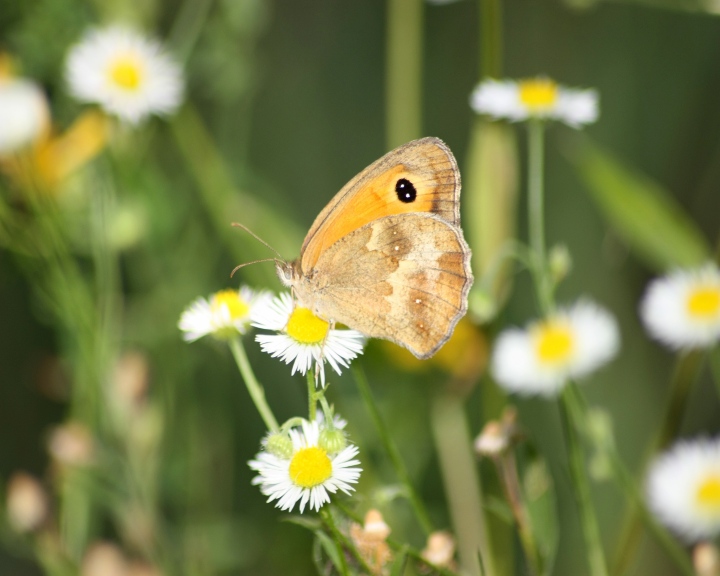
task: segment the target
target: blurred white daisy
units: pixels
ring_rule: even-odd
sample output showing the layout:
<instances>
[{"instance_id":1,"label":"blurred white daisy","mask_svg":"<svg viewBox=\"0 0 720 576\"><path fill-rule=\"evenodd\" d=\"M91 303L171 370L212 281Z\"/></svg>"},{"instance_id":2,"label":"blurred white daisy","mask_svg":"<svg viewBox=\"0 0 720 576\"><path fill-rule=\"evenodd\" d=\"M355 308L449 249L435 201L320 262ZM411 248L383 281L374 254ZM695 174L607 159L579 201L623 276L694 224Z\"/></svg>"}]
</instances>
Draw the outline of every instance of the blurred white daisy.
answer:
<instances>
[{"instance_id":1,"label":"blurred white daisy","mask_svg":"<svg viewBox=\"0 0 720 576\"><path fill-rule=\"evenodd\" d=\"M270 298L269 292L257 292L246 286L242 286L239 290L228 289L217 292L208 299L201 297L197 299L186 308L181 315L178 326L183 333L184 341L194 341L208 334L220 339L229 339L246 332L250 324L251 314L255 306Z\"/></svg>"},{"instance_id":2,"label":"blurred white daisy","mask_svg":"<svg viewBox=\"0 0 720 576\"><path fill-rule=\"evenodd\" d=\"M132 29L116 26L106 28L89 31L82 40L71 49L66 61L66 77L71 94L81 101L98 103L109 112L131 123L136 123L151 114L170 114L181 104L183 89L183 78L181 69L157 41L147 38Z\"/></svg>"},{"instance_id":3,"label":"blurred white daisy","mask_svg":"<svg viewBox=\"0 0 720 576\"><path fill-rule=\"evenodd\" d=\"M655 460L649 471L647 481L647 496L649 507L659 520L688 541L694 541L713 538L720 534L720 438L681 441Z\"/></svg>"},{"instance_id":4,"label":"blurred white daisy","mask_svg":"<svg viewBox=\"0 0 720 576\"><path fill-rule=\"evenodd\" d=\"M534 78L517 81L511 80L485 80L478 84L471 95L470 102L473 109L476 113L489 115L497 119L507 119L511 121L519 121L535 118L559 120L575 128L597 121L598 115L598 92L592 89L582 90L566 88L547 78Z\"/></svg>"},{"instance_id":5,"label":"blurred white daisy","mask_svg":"<svg viewBox=\"0 0 720 576\"><path fill-rule=\"evenodd\" d=\"M580 301L572 306L558 311L544 320L530 324L526 329L511 328L502 332L498 338L493 351L491 365L495 380L510 392L551 396L557 393L565 384L569 378L577 378L586 375L610 360L616 355L619 347L619 330L614 317L605 310L592 302Z\"/></svg>"},{"instance_id":6,"label":"blurred white daisy","mask_svg":"<svg viewBox=\"0 0 720 576\"><path fill-rule=\"evenodd\" d=\"M720 340L720 270L712 263L698 269L675 271L668 275L654 280L649 284L640 306L641 317L649 333L664 344L674 349L708 347Z\"/></svg>"},{"instance_id":7,"label":"blurred white daisy","mask_svg":"<svg viewBox=\"0 0 720 576\"><path fill-rule=\"evenodd\" d=\"M0 77L0 155L10 154L27 146L38 139L49 126L49 109L46 97L41 88L33 82L24 79Z\"/></svg>"},{"instance_id":8,"label":"blurred white daisy","mask_svg":"<svg viewBox=\"0 0 720 576\"><path fill-rule=\"evenodd\" d=\"M366 338L358 331L346 329L335 329L326 321L314 315L311 310L295 305L290 293L286 292L271 300L265 301L256 308L252 315L252 325L260 329L276 331L278 334L258 334L255 340L260 343L262 350L282 360L287 364L293 363L292 374L299 372L304 375L314 364L321 386L325 387L325 377L324 364L326 360L337 374L341 374L341 368L347 368L352 360L362 353Z\"/></svg>"},{"instance_id":9,"label":"blurred white daisy","mask_svg":"<svg viewBox=\"0 0 720 576\"><path fill-rule=\"evenodd\" d=\"M280 451L276 454L268 450L261 451L249 464L250 468L258 473L251 483L259 485L262 493L268 497L268 502L276 501L276 507L290 512L298 502L300 514L304 511L306 505L317 511L326 503L330 502L330 493L336 493L338 489L349 495L354 489L351 485L356 483L362 469L356 466L361 463L355 458L359 452L355 445L347 445L335 454L320 441L322 429L318 421L310 422L303 420L301 429L291 429L288 434L292 443L292 449L286 452Z\"/></svg>"}]
</instances>

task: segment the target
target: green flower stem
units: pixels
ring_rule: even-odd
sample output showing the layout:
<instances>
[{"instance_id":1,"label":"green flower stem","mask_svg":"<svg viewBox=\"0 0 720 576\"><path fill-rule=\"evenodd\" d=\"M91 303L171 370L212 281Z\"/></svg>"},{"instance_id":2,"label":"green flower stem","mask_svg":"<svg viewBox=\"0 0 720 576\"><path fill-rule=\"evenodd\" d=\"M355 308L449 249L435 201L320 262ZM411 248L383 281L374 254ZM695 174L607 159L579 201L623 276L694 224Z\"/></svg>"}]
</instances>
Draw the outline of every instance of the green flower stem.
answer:
<instances>
[{"instance_id":1,"label":"green flower stem","mask_svg":"<svg viewBox=\"0 0 720 576\"><path fill-rule=\"evenodd\" d=\"M315 383L315 372L312 368L307 371L306 377L308 394L308 417L309 421L313 421L316 419L318 394Z\"/></svg>"},{"instance_id":2,"label":"green flower stem","mask_svg":"<svg viewBox=\"0 0 720 576\"><path fill-rule=\"evenodd\" d=\"M480 0L480 50L481 78L491 77L492 78L500 78L502 71L502 8L500 0Z\"/></svg>"},{"instance_id":3,"label":"green flower stem","mask_svg":"<svg viewBox=\"0 0 720 576\"><path fill-rule=\"evenodd\" d=\"M359 391L374 423L377 432L392 463L399 480L404 486L409 500L419 523L427 536L434 530L428 514L412 483L406 468L394 443L383 421L377 406L373 398L366 376L356 361L351 368Z\"/></svg>"},{"instance_id":4,"label":"green flower stem","mask_svg":"<svg viewBox=\"0 0 720 576\"><path fill-rule=\"evenodd\" d=\"M325 508L321 510L321 515L336 542L350 552L358 563L362 573L370 575L374 573L351 539L348 538L344 533L337 529L331 509ZM340 547L338 552L343 553ZM325 519L329 516L329 522ZM344 512L340 508L339 512ZM362 522L356 522L362 525Z\"/></svg>"},{"instance_id":5,"label":"green flower stem","mask_svg":"<svg viewBox=\"0 0 720 576\"><path fill-rule=\"evenodd\" d=\"M569 383L563 393L560 404L563 426L567 445L569 463L575 496L579 510L583 532L587 550L588 560L591 576L608 576L608 571L602 545L598 523L592 503L589 482L586 472L584 455L577 429L583 420L583 414L573 392L574 384Z\"/></svg>"},{"instance_id":6,"label":"green flower stem","mask_svg":"<svg viewBox=\"0 0 720 576\"><path fill-rule=\"evenodd\" d=\"M640 515L642 520L678 567L687 576L694 576L694 571L686 552L676 539L657 523L646 507L644 496L633 477L622 461L613 441L612 440L603 446L609 459L614 479L621 488L633 509ZM573 387L567 391L572 395L574 405L582 421L588 421L588 409L584 398L577 388Z\"/></svg>"},{"instance_id":7,"label":"green flower stem","mask_svg":"<svg viewBox=\"0 0 720 576\"><path fill-rule=\"evenodd\" d=\"M644 459L643 470L647 467L647 464L656 453L666 447L676 436L679 430L692 386L696 380L701 367L704 355L704 351L692 351L678 356L673 373L667 402L661 426L647 451ZM626 572L634 556L642 535L642 528L640 515L637 507L627 510L618 542L618 547L614 558L612 574L620 575Z\"/></svg>"},{"instance_id":8,"label":"green flower stem","mask_svg":"<svg viewBox=\"0 0 720 576\"><path fill-rule=\"evenodd\" d=\"M462 398L449 394L438 394L432 402L430 423L435 442L453 526L453 531L457 539L460 563L463 574L492 576L496 574L495 565L488 537L482 502L481 483L471 449L472 443Z\"/></svg>"},{"instance_id":9,"label":"green flower stem","mask_svg":"<svg viewBox=\"0 0 720 576\"><path fill-rule=\"evenodd\" d=\"M494 459L495 460L507 500L511 507L518 529L521 544L528 562L528 571L533 576L538 576L543 573L542 566L542 561L535 538L527 509L520 485L515 454L511 450Z\"/></svg>"},{"instance_id":10,"label":"green flower stem","mask_svg":"<svg viewBox=\"0 0 720 576\"><path fill-rule=\"evenodd\" d=\"M279 431L279 426L266 400L263 388L256 378L249 362L240 337L229 340L229 345L249 393L256 407L269 431L274 432Z\"/></svg>"},{"instance_id":11,"label":"green flower stem","mask_svg":"<svg viewBox=\"0 0 720 576\"><path fill-rule=\"evenodd\" d=\"M720 398L720 348L716 347L716 348L710 351L709 356L711 372L715 386L716 386L717 390L718 397Z\"/></svg>"},{"instance_id":12,"label":"green flower stem","mask_svg":"<svg viewBox=\"0 0 720 576\"><path fill-rule=\"evenodd\" d=\"M340 564L337 568L343 576L349 576L350 572L346 560L343 545L344 538L336 526L331 511L327 508L323 508L321 511L321 516L325 524L333 536L337 549L338 560Z\"/></svg>"},{"instance_id":13,"label":"green flower stem","mask_svg":"<svg viewBox=\"0 0 720 576\"><path fill-rule=\"evenodd\" d=\"M549 272L547 268L547 254L545 240L544 207L544 123L541 119L531 119L528 124L528 216L530 245L534 258L534 273L540 307L543 314L547 314L552 308Z\"/></svg>"},{"instance_id":14,"label":"green flower stem","mask_svg":"<svg viewBox=\"0 0 720 576\"><path fill-rule=\"evenodd\" d=\"M423 0L389 0L387 4L386 72L386 126L388 147L393 148L406 142L420 137L422 133L422 93L423 27Z\"/></svg>"}]
</instances>

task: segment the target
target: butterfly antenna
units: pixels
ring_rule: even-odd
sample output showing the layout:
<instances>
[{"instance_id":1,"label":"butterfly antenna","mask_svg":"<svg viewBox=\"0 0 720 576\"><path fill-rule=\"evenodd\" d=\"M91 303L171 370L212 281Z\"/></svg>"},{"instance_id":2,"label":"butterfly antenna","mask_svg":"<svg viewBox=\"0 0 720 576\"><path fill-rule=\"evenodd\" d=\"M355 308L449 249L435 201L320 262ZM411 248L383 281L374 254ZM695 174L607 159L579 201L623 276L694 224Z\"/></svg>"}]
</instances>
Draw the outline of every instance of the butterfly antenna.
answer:
<instances>
[{"instance_id":1,"label":"butterfly antenna","mask_svg":"<svg viewBox=\"0 0 720 576\"><path fill-rule=\"evenodd\" d=\"M237 227L242 229L248 233L257 240L277 255L280 260L282 260L282 257L277 250L276 250L265 241L244 225L240 223L234 222L232 224L233 227ZM236 267L234 271L247 264L243 264L242 266ZM266 260L258 260L257 262L268 261ZM256 263L254 262L250 262L249 264Z\"/></svg>"},{"instance_id":2,"label":"butterfly antenna","mask_svg":"<svg viewBox=\"0 0 720 576\"><path fill-rule=\"evenodd\" d=\"M277 263L279 259L273 258L265 258L267 259L262 259L245 263L239 265L234 268L231 273L230 276L232 278L236 271L246 266L257 263L266 262L272 261Z\"/></svg>"}]
</instances>

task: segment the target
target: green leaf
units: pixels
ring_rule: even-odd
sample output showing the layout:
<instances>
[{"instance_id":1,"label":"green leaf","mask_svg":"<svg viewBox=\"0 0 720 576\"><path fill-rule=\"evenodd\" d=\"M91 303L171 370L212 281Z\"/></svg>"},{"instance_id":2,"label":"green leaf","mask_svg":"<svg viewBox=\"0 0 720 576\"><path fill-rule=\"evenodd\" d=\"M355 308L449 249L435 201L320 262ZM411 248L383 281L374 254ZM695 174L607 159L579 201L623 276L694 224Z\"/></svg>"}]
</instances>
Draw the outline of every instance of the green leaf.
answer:
<instances>
[{"instance_id":1,"label":"green leaf","mask_svg":"<svg viewBox=\"0 0 720 576\"><path fill-rule=\"evenodd\" d=\"M337 545L327 534L320 530L315 531L316 541L336 568L342 573L342 568L343 564L340 559Z\"/></svg>"},{"instance_id":2,"label":"green leaf","mask_svg":"<svg viewBox=\"0 0 720 576\"><path fill-rule=\"evenodd\" d=\"M625 166L608 153L593 145L585 144L571 157L604 216L635 253L650 266L660 272L672 267L699 265L711 258L711 252L707 242L695 224L673 197L661 186L645 175Z\"/></svg>"}]
</instances>

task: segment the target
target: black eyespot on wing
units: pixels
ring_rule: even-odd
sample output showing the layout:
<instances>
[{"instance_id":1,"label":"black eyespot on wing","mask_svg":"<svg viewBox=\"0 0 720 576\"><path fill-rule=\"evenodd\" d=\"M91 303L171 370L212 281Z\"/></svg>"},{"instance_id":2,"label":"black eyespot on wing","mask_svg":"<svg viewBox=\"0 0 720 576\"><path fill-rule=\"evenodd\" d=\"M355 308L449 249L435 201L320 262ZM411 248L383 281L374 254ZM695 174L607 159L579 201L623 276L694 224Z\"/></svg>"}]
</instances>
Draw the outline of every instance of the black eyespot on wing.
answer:
<instances>
[{"instance_id":1,"label":"black eyespot on wing","mask_svg":"<svg viewBox=\"0 0 720 576\"><path fill-rule=\"evenodd\" d=\"M395 190L398 198L401 202L406 203L411 203L415 200L417 196L417 192L413 184L408 180L404 178L400 178L397 182L395 186Z\"/></svg>"}]
</instances>

